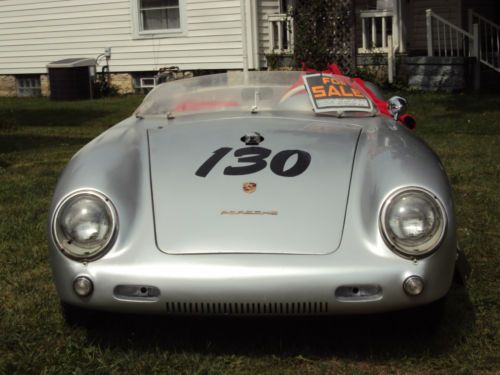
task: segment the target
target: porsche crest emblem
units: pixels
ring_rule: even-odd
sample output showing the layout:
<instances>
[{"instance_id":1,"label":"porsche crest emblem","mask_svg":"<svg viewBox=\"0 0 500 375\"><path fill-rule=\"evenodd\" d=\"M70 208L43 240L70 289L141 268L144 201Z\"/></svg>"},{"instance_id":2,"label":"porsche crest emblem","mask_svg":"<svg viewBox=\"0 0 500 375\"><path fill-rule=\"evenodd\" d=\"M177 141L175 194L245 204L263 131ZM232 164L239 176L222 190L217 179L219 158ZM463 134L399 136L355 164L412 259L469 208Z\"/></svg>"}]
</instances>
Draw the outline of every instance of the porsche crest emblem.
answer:
<instances>
[{"instance_id":1,"label":"porsche crest emblem","mask_svg":"<svg viewBox=\"0 0 500 375\"><path fill-rule=\"evenodd\" d=\"M256 191L257 184L254 182L244 182L242 188L244 192L250 194Z\"/></svg>"}]
</instances>

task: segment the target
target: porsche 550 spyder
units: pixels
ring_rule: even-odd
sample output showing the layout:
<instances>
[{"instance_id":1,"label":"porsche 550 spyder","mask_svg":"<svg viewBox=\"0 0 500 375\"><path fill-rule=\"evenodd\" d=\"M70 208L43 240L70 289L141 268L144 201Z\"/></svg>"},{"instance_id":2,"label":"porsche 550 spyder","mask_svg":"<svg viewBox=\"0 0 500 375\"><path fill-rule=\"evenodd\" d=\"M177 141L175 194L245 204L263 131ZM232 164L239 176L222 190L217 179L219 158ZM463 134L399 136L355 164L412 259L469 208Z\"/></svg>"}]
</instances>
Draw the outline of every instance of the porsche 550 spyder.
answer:
<instances>
[{"instance_id":1,"label":"porsche 550 spyder","mask_svg":"<svg viewBox=\"0 0 500 375\"><path fill-rule=\"evenodd\" d=\"M372 313L426 305L445 296L450 287L457 257L456 227L450 188L444 169L435 153L409 129L415 124L405 113L405 100L396 96L386 103L372 84L330 72L230 72L164 83L150 92L133 115L84 146L68 163L55 189L49 220L50 259L58 294L67 312L95 310L173 315L304 315Z\"/></svg>"}]
</instances>

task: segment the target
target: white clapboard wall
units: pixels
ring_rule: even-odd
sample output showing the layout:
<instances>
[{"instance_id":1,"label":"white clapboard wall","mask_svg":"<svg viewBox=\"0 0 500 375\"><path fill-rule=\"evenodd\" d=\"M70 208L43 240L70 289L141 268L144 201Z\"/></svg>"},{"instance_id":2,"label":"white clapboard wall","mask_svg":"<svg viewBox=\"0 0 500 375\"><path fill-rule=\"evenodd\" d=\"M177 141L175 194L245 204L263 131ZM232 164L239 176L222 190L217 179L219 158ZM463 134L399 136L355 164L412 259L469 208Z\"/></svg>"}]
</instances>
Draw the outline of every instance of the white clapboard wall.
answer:
<instances>
[{"instance_id":1,"label":"white clapboard wall","mask_svg":"<svg viewBox=\"0 0 500 375\"><path fill-rule=\"evenodd\" d=\"M240 0L180 0L184 9L184 33L165 37L157 35L140 38L134 32L134 0L0 0L0 74L26 74L45 73L47 63L57 60L76 57L96 58L107 47L112 47L112 58L110 62L111 72L126 72L155 70L163 66L176 65L184 70L205 69L241 69L243 65L241 6ZM267 38L267 25L264 21L265 15L278 10L278 0L256 0L258 9L258 33L259 53L262 62Z\"/></svg>"}]
</instances>

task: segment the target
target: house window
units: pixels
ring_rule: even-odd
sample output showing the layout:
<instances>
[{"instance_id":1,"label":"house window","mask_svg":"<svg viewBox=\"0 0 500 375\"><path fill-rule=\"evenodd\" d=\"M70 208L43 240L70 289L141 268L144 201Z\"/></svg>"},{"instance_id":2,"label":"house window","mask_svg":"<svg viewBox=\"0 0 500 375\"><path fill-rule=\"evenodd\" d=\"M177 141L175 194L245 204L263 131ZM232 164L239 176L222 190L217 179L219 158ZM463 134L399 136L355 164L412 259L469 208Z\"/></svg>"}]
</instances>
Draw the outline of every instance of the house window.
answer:
<instances>
[{"instance_id":1,"label":"house window","mask_svg":"<svg viewBox=\"0 0 500 375\"><path fill-rule=\"evenodd\" d=\"M40 76L16 76L17 90L17 95L20 97L26 97L39 96L41 95L41 91Z\"/></svg>"},{"instance_id":2,"label":"house window","mask_svg":"<svg viewBox=\"0 0 500 375\"><path fill-rule=\"evenodd\" d=\"M179 0L139 0L140 31L158 31L156 30L168 31L172 30L179 31L181 28Z\"/></svg>"},{"instance_id":3,"label":"house window","mask_svg":"<svg viewBox=\"0 0 500 375\"><path fill-rule=\"evenodd\" d=\"M135 93L142 94L146 94L154 88L156 84L155 79L155 72L136 72L132 74L133 78L133 84Z\"/></svg>"}]
</instances>

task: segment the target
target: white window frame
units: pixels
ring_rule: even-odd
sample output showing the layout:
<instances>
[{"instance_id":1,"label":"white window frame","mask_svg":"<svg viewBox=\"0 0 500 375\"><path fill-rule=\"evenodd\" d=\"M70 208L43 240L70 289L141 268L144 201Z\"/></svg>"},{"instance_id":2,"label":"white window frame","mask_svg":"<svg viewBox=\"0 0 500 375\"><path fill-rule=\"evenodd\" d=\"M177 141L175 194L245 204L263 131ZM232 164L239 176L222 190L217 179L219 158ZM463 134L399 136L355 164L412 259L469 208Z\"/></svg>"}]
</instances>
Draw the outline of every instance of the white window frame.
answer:
<instances>
[{"instance_id":1,"label":"white window frame","mask_svg":"<svg viewBox=\"0 0 500 375\"><path fill-rule=\"evenodd\" d=\"M187 23L186 14L186 0L179 0L179 19L180 27L175 29L142 30L142 24L140 6L140 0L130 0L131 4L131 11L132 21L133 35L134 39L148 39L154 37L169 37L186 36L186 27Z\"/></svg>"},{"instance_id":2,"label":"white window frame","mask_svg":"<svg viewBox=\"0 0 500 375\"><path fill-rule=\"evenodd\" d=\"M139 78L140 86L138 87L143 88L154 88L156 85L155 78L153 77L141 77ZM152 83L147 83L147 81L152 81Z\"/></svg>"}]
</instances>

